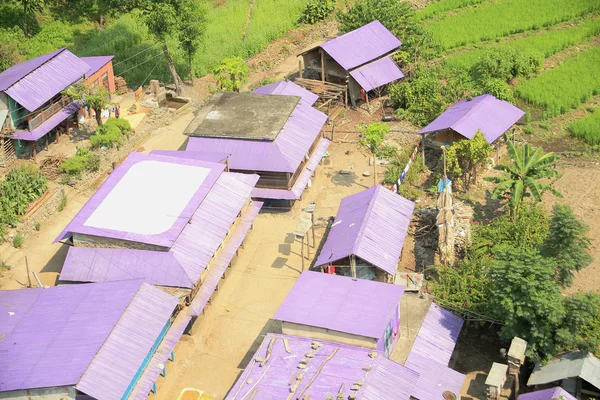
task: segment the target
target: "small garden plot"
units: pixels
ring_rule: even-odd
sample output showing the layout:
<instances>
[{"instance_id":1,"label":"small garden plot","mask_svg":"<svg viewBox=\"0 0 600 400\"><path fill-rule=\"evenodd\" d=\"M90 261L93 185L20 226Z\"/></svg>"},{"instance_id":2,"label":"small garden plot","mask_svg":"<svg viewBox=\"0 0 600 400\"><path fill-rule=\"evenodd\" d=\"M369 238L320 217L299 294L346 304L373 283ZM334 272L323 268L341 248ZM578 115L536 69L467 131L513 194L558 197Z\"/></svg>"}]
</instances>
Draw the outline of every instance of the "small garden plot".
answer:
<instances>
[{"instance_id":1,"label":"small garden plot","mask_svg":"<svg viewBox=\"0 0 600 400\"><path fill-rule=\"evenodd\" d=\"M518 96L535 106L544 108L544 117L548 118L562 114L578 106L594 95L600 92L600 68L600 47L594 47L583 52L554 69L548 70L536 77L521 84L516 90Z\"/></svg>"},{"instance_id":2,"label":"small garden plot","mask_svg":"<svg viewBox=\"0 0 600 400\"><path fill-rule=\"evenodd\" d=\"M556 24L573 19L584 14L600 9L600 2L592 0L573 0L566 2L562 0L505 0L465 11L431 23L427 27L433 35L446 49L496 38Z\"/></svg>"},{"instance_id":3,"label":"small garden plot","mask_svg":"<svg viewBox=\"0 0 600 400\"><path fill-rule=\"evenodd\" d=\"M485 51L489 48L503 45L512 47L524 52L536 51L542 54L547 58L566 48L577 44L588 38L600 33L600 19L590 19L574 27L569 27L565 29L557 29L540 32L526 37L505 42L498 43L485 47L451 56L446 59L446 65L457 68L464 68L468 69L474 65Z\"/></svg>"},{"instance_id":4,"label":"small garden plot","mask_svg":"<svg viewBox=\"0 0 600 400\"><path fill-rule=\"evenodd\" d=\"M591 145L600 145L600 109L596 109L594 113L584 118L574 121L568 125L568 130L572 136L579 138Z\"/></svg>"}]
</instances>

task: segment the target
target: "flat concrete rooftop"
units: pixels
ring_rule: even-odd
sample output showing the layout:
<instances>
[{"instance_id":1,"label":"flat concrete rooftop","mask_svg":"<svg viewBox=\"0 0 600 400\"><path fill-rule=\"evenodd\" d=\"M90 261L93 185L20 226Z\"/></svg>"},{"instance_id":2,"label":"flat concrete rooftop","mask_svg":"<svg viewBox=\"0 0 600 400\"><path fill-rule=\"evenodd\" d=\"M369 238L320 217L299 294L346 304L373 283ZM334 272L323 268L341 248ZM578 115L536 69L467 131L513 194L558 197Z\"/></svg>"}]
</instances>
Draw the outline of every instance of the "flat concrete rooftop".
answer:
<instances>
[{"instance_id":1,"label":"flat concrete rooftop","mask_svg":"<svg viewBox=\"0 0 600 400\"><path fill-rule=\"evenodd\" d=\"M286 123L299 102L301 97L293 96L263 95L251 93L217 93L211 97L205 105L199 111L193 121L189 124L184 133L189 136L239 139L266 141L274 141Z\"/></svg>"}]
</instances>

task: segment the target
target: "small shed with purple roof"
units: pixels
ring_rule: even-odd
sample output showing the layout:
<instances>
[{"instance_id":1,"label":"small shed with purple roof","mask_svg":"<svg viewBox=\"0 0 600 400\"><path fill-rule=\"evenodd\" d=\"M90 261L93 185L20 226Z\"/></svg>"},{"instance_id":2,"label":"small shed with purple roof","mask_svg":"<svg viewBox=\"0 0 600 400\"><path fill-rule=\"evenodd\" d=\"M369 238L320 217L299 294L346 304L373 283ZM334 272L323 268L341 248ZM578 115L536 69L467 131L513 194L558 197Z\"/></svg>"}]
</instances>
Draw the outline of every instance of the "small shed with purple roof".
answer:
<instances>
[{"instance_id":1,"label":"small shed with purple roof","mask_svg":"<svg viewBox=\"0 0 600 400\"><path fill-rule=\"evenodd\" d=\"M318 79L324 81L338 84L347 85L348 96L353 105L373 92L377 93L387 85L405 77L391 56L401 46L401 42L381 23L376 20L300 54L303 58L304 66L303 78Z\"/></svg>"},{"instance_id":2,"label":"small shed with purple roof","mask_svg":"<svg viewBox=\"0 0 600 400\"><path fill-rule=\"evenodd\" d=\"M77 57L65 47L19 64L15 65L0 73L0 159L12 157L35 157L40 150L47 149L50 141L58 140L59 135L69 127L69 121L78 122L73 117L80 107L79 103L62 94L63 90L75 83L84 80L89 84L94 83L106 86L110 92L114 91L114 78L112 68L112 56L90 57Z\"/></svg>"},{"instance_id":3,"label":"small shed with purple roof","mask_svg":"<svg viewBox=\"0 0 600 400\"><path fill-rule=\"evenodd\" d=\"M198 113L184 132L190 137L185 151L225 153L229 154L228 161L229 169L233 172L256 174L260 177L251 197L267 202L267 206L280 206L289 207L300 198L315 172L330 143L320 133L327 119L326 115L311 107L315 100L313 94L289 82L280 82L257 89L252 93L219 93L214 95Z\"/></svg>"},{"instance_id":4,"label":"small shed with purple roof","mask_svg":"<svg viewBox=\"0 0 600 400\"><path fill-rule=\"evenodd\" d=\"M400 319L399 306L404 290L402 286L364 280L355 280L348 277L305 271L299 278L275 314L274 319L281 322L282 333L374 349L389 357L399 336Z\"/></svg>"},{"instance_id":5,"label":"small shed with purple roof","mask_svg":"<svg viewBox=\"0 0 600 400\"><path fill-rule=\"evenodd\" d=\"M492 144L524 116L525 112L505 101L500 100L489 94L484 94L473 98L461 100L446 110L432 122L418 132L422 135L427 135L432 141L448 145L458 140L473 138L480 129L488 142Z\"/></svg>"},{"instance_id":6,"label":"small shed with purple roof","mask_svg":"<svg viewBox=\"0 0 600 400\"><path fill-rule=\"evenodd\" d=\"M224 172L226 165L178 156L181 152L157 154L132 153L108 178L61 233L57 240L70 240L74 245L69 250L59 278L64 282L100 282L139 278L177 296L182 304L189 305L189 314L193 317L199 316L224 277L260 210L262 203L251 201L251 193L259 176Z\"/></svg>"},{"instance_id":7,"label":"small shed with purple roof","mask_svg":"<svg viewBox=\"0 0 600 400\"><path fill-rule=\"evenodd\" d=\"M358 278L373 279L386 282L394 282L399 261L401 257L404 242L411 220L414 208L414 203L380 185L376 185L370 188L342 199L336 216L314 265L327 272L350 276L354 273Z\"/></svg>"},{"instance_id":8,"label":"small shed with purple roof","mask_svg":"<svg viewBox=\"0 0 600 400\"><path fill-rule=\"evenodd\" d=\"M81 395L100 400L143 398L136 394L135 388L143 382L152 387L172 351L172 340L180 338L186 323L179 317L172 317L178 303L176 298L139 280L122 281L43 288L0 291L0 355L0 398L26 400L34 397L49 400L74 400ZM156 372L152 381L145 381L147 371Z\"/></svg>"},{"instance_id":9,"label":"small shed with purple roof","mask_svg":"<svg viewBox=\"0 0 600 400\"><path fill-rule=\"evenodd\" d=\"M225 400L239 400L252 398L254 400L282 400L287 398L302 399L353 398L357 400L410 400L418 378L418 373L388 359L379 352L358 347L318 340L270 333L266 337L235 384L226 396Z\"/></svg>"}]
</instances>

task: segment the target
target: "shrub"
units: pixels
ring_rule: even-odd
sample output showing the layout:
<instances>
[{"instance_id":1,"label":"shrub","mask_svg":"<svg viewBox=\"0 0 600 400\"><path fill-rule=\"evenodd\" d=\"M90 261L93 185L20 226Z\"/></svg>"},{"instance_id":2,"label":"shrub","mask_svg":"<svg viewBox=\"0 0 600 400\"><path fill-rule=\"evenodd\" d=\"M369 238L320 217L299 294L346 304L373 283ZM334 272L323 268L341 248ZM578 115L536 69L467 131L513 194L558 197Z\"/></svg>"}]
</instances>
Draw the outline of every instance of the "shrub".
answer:
<instances>
[{"instance_id":1,"label":"shrub","mask_svg":"<svg viewBox=\"0 0 600 400\"><path fill-rule=\"evenodd\" d=\"M40 197L47 190L47 183L46 179L39 171L38 167L33 164L22 164L9 170L4 180L0 184L0 226L4 224L15 225L18 220L18 216L24 215L26 210L30 203ZM0 232L1 237L3 232Z\"/></svg>"},{"instance_id":2,"label":"shrub","mask_svg":"<svg viewBox=\"0 0 600 400\"><path fill-rule=\"evenodd\" d=\"M534 133L534 129L530 126L526 126L523 130L524 133L530 135Z\"/></svg>"},{"instance_id":3,"label":"shrub","mask_svg":"<svg viewBox=\"0 0 600 400\"><path fill-rule=\"evenodd\" d=\"M109 126L109 127L113 126L119 129L120 133L124 135L128 135L129 133L133 131L130 124L128 120L119 118L110 118L105 122L104 126Z\"/></svg>"},{"instance_id":4,"label":"shrub","mask_svg":"<svg viewBox=\"0 0 600 400\"><path fill-rule=\"evenodd\" d=\"M302 23L313 24L319 21L324 19L334 11L335 7L335 0L310 0L306 5L302 15L298 21Z\"/></svg>"},{"instance_id":5,"label":"shrub","mask_svg":"<svg viewBox=\"0 0 600 400\"><path fill-rule=\"evenodd\" d=\"M41 224L38 220L38 222L36 222L34 227L36 231L40 231L41 227Z\"/></svg>"},{"instance_id":6,"label":"shrub","mask_svg":"<svg viewBox=\"0 0 600 400\"><path fill-rule=\"evenodd\" d=\"M97 128L97 133L91 136L90 140L92 148L99 148L103 147L108 148L112 148L114 145L119 146L122 140L122 136L120 128L112 124L108 125L105 124Z\"/></svg>"},{"instance_id":7,"label":"shrub","mask_svg":"<svg viewBox=\"0 0 600 400\"><path fill-rule=\"evenodd\" d=\"M63 211L67 204L67 198L64 194L61 198L61 199L57 208L58 212L59 212Z\"/></svg>"},{"instance_id":8,"label":"shrub","mask_svg":"<svg viewBox=\"0 0 600 400\"><path fill-rule=\"evenodd\" d=\"M11 266L5 262L1 260L0 261L0 270L3 271L9 271L11 270Z\"/></svg>"},{"instance_id":9,"label":"shrub","mask_svg":"<svg viewBox=\"0 0 600 400\"><path fill-rule=\"evenodd\" d=\"M404 197L409 200L413 201L425 195L425 192L421 189L408 184L402 184L398 189L398 194Z\"/></svg>"},{"instance_id":10,"label":"shrub","mask_svg":"<svg viewBox=\"0 0 600 400\"><path fill-rule=\"evenodd\" d=\"M500 79L491 78L486 81L480 82L478 87L477 94L483 94L488 93L499 99L504 101L511 102L514 100L513 91L511 87L504 81Z\"/></svg>"},{"instance_id":11,"label":"shrub","mask_svg":"<svg viewBox=\"0 0 600 400\"><path fill-rule=\"evenodd\" d=\"M213 72L216 78L218 90L225 91L234 91L239 92L239 91L248 78L249 68L241 57L231 57L223 60L221 64L215 68Z\"/></svg>"},{"instance_id":12,"label":"shrub","mask_svg":"<svg viewBox=\"0 0 600 400\"><path fill-rule=\"evenodd\" d=\"M426 69L417 70L415 79L391 85L389 89L389 95L395 107L403 109L405 111L399 112L399 116L410 121L416 125L422 126L430 122L434 119L442 112L444 107L443 90L442 84L438 76L430 70Z\"/></svg>"},{"instance_id":13,"label":"shrub","mask_svg":"<svg viewBox=\"0 0 600 400\"><path fill-rule=\"evenodd\" d=\"M385 173L383 183L389 185L396 183L408 162L415 147L408 147L397 153L395 158L393 158L391 164L389 164ZM423 162L422 158L418 154L414 159L414 160L405 178L404 183L409 184L416 184L418 180L419 175L427 169Z\"/></svg>"},{"instance_id":14,"label":"shrub","mask_svg":"<svg viewBox=\"0 0 600 400\"><path fill-rule=\"evenodd\" d=\"M471 69L471 75L478 81L485 82L491 79L496 79L507 82L516 77L520 76L527 78L541 70L544 58L542 53L533 50L527 51L521 51L513 47L501 46L496 46L485 51Z\"/></svg>"},{"instance_id":15,"label":"shrub","mask_svg":"<svg viewBox=\"0 0 600 400\"><path fill-rule=\"evenodd\" d=\"M59 167L65 174L75 177L80 178L81 172L86 171L94 172L99 170L100 162L99 158L87 148L82 148L78 147L77 150L76 155L64 161Z\"/></svg>"},{"instance_id":16,"label":"shrub","mask_svg":"<svg viewBox=\"0 0 600 400\"><path fill-rule=\"evenodd\" d=\"M579 119L570 123L567 128L572 136L582 139L590 145L600 145L600 109L597 109L593 114L581 119Z\"/></svg>"},{"instance_id":17,"label":"shrub","mask_svg":"<svg viewBox=\"0 0 600 400\"><path fill-rule=\"evenodd\" d=\"M16 234L13 239L13 245L15 248L19 248L23 245L24 241L24 237L22 235Z\"/></svg>"}]
</instances>

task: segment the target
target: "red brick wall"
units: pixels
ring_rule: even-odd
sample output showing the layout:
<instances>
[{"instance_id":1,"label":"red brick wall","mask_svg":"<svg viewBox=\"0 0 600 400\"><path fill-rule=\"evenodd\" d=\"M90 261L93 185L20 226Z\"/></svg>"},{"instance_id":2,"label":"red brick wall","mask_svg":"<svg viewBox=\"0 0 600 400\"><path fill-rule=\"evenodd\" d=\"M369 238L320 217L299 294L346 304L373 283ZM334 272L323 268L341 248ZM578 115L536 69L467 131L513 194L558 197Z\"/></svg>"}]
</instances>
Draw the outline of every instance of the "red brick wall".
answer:
<instances>
[{"instance_id":1,"label":"red brick wall","mask_svg":"<svg viewBox=\"0 0 600 400\"><path fill-rule=\"evenodd\" d=\"M111 60L85 81L91 86L95 81L96 81L100 87L102 84L102 76L104 73L108 73L108 89L110 93L115 93L115 84L114 73L113 69L112 60Z\"/></svg>"}]
</instances>

